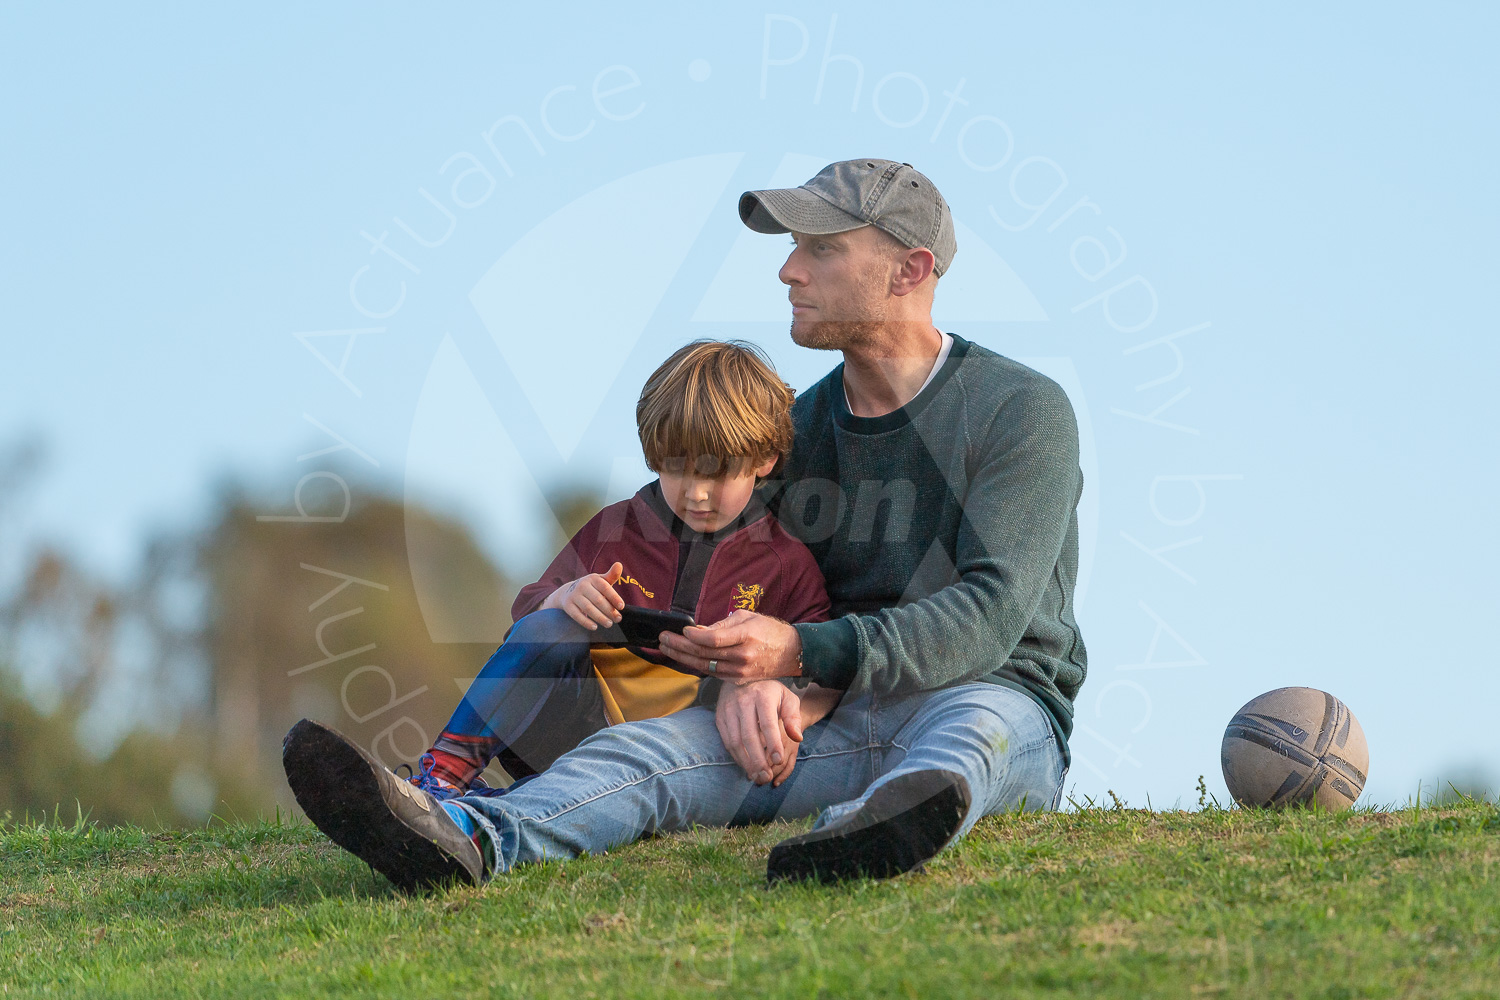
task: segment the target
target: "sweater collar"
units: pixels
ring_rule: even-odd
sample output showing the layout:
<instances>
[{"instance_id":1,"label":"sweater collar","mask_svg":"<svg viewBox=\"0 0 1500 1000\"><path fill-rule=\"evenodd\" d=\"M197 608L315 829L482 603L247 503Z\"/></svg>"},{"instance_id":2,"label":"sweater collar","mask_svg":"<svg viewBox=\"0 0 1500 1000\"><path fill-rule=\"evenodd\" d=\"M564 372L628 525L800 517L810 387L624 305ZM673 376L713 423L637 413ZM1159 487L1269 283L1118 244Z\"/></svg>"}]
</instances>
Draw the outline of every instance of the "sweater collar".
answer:
<instances>
[{"instance_id":1,"label":"sweater collar","mask_svg":"<svg viewBox=\"0 0 1500 1000\"><path fill-rule=\"evenodd\" d=\"M917 395L903 406L889 413L874 417L864 417L852 415L842 388L844 365L840 364L829 376L833 405L834 422L842 430L859 434L877 434L891 431L906 425L925 409L939 393L957 370L969 347L969 342L956 334L952 334L953 343L947 358Z\"/></svg>"}]
</instances>

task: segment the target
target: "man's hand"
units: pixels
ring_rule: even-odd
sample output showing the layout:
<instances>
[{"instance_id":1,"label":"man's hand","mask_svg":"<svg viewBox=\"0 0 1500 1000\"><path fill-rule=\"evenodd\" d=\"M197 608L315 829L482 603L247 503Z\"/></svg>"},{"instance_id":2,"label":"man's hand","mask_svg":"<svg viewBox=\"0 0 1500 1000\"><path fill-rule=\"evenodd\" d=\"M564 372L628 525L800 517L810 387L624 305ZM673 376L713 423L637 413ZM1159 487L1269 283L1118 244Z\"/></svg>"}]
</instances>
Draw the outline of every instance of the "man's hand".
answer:
<instances>
[{"instance_id":1,"label":"man's hand","mask_svg":"<svg viewBox=\"0 0 1500 1000\"><path fill-rule=\"evenodd\" d=\"M719 694L715 716L716 725L725 747L750 780L760 786L769 782L778 787L791 773L803 735L800 701L796 693L778 681L770 680L740 684L723 684Z\"/></svg>"},{"instance_id":2,"label":"man's hand","mask_svg":"<svg viewBox=\"0 0 1500 1000\"><path fill-rule=\"evenodd\" d=\"M539 607L563 610L577 623L589 630L596 630L601 626L611 626L621 620L620 610L626 603L614 588L623 573L623 563L615 562L605 574L590 574L560 587L547 597Z\"/></svg>"},{"instance_id":3,"label":"man's hand","mask_svg":"<svg viewBox=\"0 0 1500 1000\"><path fill-rule=\"evenodd\" d=\"M664 632L659 637L661 651L692 672L720 677L732 682L798 676L802 640L794 627L777 619L742 610L737 610L723 620L708 626L688 626L680 635ZM710 661L715 662L715 670L709 670Z\"/></svg>"}]
</instances>

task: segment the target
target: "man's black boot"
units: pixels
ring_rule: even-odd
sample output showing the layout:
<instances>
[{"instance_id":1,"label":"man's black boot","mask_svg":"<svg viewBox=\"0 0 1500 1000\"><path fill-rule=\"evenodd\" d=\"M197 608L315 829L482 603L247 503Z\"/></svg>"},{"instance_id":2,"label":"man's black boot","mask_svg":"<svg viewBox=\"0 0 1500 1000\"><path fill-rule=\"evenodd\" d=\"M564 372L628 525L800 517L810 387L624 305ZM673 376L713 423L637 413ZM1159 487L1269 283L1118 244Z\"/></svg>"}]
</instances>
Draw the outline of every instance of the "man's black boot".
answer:
<instances>
[{"instance_id":1,"label":"man's black boot","mask_svg":"<svg viewBox=\"0 0 1500 1000\"><path fill-rule=\"evenodd\" d=\"M437 799L392 773L339 732L304 718L290 730L283 742L283 766L297 801L310 820L335 843L363 860L406 892L456 879L467 884L479 884L483 875L482 857L474 842L447 814Z\"/></svg>"},{"instance_id":2,"label":"man's black boot","mask_svg":"<svg viewBox=\"0 0 1500 1000\"><path fill-rule=\"evenodd\" d=\"M778 843L769 854L767 881L813 879L828 882L857 877L886 878L915 869L941 851L960 829L972 801L967 781L959 774L941 769L902 773L879 787L862 807L827 826Z\"/></svg>"}]
</instances>

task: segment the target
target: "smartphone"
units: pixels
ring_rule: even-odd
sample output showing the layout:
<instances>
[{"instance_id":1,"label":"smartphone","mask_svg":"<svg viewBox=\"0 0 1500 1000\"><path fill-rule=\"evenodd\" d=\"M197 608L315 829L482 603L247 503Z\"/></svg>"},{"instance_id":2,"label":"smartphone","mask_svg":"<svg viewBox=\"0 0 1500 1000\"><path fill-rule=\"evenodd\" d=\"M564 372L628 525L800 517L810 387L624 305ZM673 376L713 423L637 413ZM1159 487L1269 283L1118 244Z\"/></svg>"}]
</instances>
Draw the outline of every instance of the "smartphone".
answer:
<instances>
[{"instance_id":1,"label":"smartphone","mask_svg":"<svg viewBox=\"0 0 1500 1000\"><path fill-rule=\"evenodd\" d=\"M683 612L665 611L628 605L621 609L622 620L614 626L599 629L590 636L591 646L614 646L627 645L654 649L659 647L658 638L661 632L668 631L680 634L686 626L697 624L691 616Z\"/></svg>"}]
</instances>

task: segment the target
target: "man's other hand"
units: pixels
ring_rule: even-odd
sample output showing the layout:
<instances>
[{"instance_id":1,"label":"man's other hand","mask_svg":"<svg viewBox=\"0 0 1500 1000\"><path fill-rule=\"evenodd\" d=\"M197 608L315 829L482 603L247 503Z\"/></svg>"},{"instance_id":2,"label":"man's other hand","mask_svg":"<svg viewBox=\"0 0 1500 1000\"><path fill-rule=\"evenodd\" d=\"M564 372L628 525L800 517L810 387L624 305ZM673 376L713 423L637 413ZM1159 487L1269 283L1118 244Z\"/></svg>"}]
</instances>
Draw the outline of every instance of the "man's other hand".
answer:
<instances>
[{"instance_id":1,"label":"man's other hand","mask_svg":"<svg viewBox=\"0 0 1500 1000\"><path fill-rule=\"evenodd\" d=\"M778 787L791 773L803 735L800 701L796 693L778 681L769 680L741 684L726 683L720 690L715 715L716 726L726 748L748 778L758 785L770 783Z\"/></svg>"},{"instance_id":2,"label":"man's other hand","mask_svg":"<svg viewBox=\"0 0 1500 1000\"><path fill-rule=\"evenodd\" d=\"M691 671L732 681L743 681L795 676L799 674L800 636L793 626L777 619L747 611L737 610L723 620L708 626L688 626L680 635L664 632L659 637L661 652Z\"/></svg>"}]
</instances>

